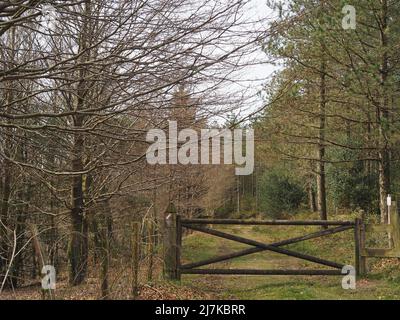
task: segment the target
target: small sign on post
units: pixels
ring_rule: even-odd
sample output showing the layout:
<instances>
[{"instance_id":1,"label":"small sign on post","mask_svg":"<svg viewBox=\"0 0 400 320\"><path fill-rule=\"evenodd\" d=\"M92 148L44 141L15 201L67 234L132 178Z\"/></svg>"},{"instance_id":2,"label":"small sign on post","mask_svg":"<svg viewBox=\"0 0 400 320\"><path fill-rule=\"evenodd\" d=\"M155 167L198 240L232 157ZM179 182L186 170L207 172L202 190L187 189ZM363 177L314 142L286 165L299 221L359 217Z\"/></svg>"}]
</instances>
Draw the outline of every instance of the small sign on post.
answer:
<instances>
[{"instance_id":1,"label":"small sign on post","mask_svg":"<svg viewBox=\"0 0 400 320\"><path fill-rule=\"evenodd\" d=\"M390 193L387 197L387 206L389 206L389 208L392 204L392 199Z\"/></svg>"},{"instance_id":2,"label":"small sign on post","mask_svg":"<svg viewBox=\"0 0 400 320\"><path fill-rule=\"evenodd\" d=\"M392 204L392 199L390 194L388 194L387 199L388 213L388 217L387 221L390 226L391 223L391 215L390 208ZM389 234L389 239L390 237L390 232Z\"/></svg>"}]
</instances>

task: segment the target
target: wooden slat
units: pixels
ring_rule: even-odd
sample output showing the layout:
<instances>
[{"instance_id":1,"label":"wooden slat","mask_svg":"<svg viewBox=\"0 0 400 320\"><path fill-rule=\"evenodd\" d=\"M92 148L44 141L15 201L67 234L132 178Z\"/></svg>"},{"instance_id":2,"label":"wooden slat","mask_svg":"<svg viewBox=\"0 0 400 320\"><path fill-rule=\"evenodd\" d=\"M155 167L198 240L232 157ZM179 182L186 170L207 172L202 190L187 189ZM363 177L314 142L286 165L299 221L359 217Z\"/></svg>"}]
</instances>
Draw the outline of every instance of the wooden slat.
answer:
<instances>
[{"instance_id":1,"label":"wooden slat","mask_svg":"<svg viewBox=\"0 0 400 320\"><path fill-rule=\"evenodd\" d=\"M289 225L293 226L298 225L321 226L354 226L354 221L335 221L313 220L303 220L305 221L297 220L253 220L231 219L182 219L182 223L187 225L190 224L216 224L247 225Z\"/></svg>"},{"instance_id":2,"label":"wooden slat","mask_svg":"<svg viewBox=\"0 0 400 320\"><path fill-rule=\"evenodd\" d=\"M343 275L340 270L293 270L289 269L283 270L285 269L277 270L267 270L245 269L186 269L181 271L184 274L202 274L225 275L336 275L334 276Z\"/></svg>"},{"instance_id":3,"label":"wooden slat","mask_svg":"<svg viewBox=\"0 0 400 320\"><path fill-rule=\"evenodd\" d=\"M377 248L366 248L362 250L361 255L365 257L371 257L390 258L400 258L400 251L391 249Z\"/></svg>"},{"instance_id":4,"label":"wooden slat","mask_svg":"<svg viewBox=\"0 0 400 320\"><path fill-rule=\"evenodd\" d=\"M392 232L392 228L393 229L391 225L383 224L370 224L365 226L365 231L368 232Z\"/></svg>"}]
</instances>

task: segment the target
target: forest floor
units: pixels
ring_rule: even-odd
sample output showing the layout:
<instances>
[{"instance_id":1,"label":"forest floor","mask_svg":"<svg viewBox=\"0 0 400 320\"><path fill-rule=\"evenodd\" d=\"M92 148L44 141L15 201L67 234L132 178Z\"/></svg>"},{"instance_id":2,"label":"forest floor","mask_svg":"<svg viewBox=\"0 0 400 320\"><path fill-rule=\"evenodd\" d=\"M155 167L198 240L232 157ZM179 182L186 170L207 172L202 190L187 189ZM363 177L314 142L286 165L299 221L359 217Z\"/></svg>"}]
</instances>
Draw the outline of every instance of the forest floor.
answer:
<instances>
[{"instance_id":1,"label":"forest floor","mask_svg":"<svg viewBox=\"0 0 400 320\"><path fill-rule=\"evenodd\" d=\"M370 271L366 277L357 279L356 290L344 290L341 284L342 276L273 276L197 275L182 275L181 285L192 290L201 290L213 295L214 299L248 299L252 300L271 299L336 299L400 299L400 259L369 259L368 264ZM291 245L284 247L289 249L349 265L354 265L354 238L353 229L344 232ZM325 268L313 263L272 252L261 252L206 266L202 268L247 269L294 269L298 268L321 269ZM196 232L185 237L183 249L183 263L198 261L249 247L239 243ZM214 226L213 228L229 233L262 242L269 243L317 231L319 227L285 226ZM337 216L334 220L346 220L346 217ZM312 218L308 215L301 218Z\"/></svg>"}]
</instances>

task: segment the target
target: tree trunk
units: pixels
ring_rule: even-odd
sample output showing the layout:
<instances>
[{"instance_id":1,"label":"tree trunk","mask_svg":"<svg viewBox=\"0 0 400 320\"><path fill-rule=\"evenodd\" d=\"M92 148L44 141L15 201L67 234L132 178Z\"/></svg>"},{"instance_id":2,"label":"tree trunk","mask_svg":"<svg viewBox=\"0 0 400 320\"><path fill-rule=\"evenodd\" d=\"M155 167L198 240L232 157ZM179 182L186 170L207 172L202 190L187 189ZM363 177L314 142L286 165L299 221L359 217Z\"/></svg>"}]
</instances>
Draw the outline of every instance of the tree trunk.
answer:
<instances>
[{"instance_id":1,"label":"tree trunk","mask_svg":"<svg viewBox=\"0 0 400 320\"><path fill-rule=\"evenodd\" d=\"M109 284L108 277L109 273L110 255L110 242L109 225L108 227L110 214L109 209L109 205L105 205L103 209L103 213L101 217L100 225L101 253L101 272L100 276L101 284L101 299L105 300L109 300Z\"/></svg>"},{"instance_id":2,"label":"tree trunk","mask_svg":"<svg viewBox=\"0 0 400 320\"><path fill-rule=\"evenodd\" d=\"M86 276L88 255L88 225L85 213L84 202L83 174L75 174L72 179L72 207L71 212L72 232L69 250L70 274L69 281L71 285L77 285L83 282ZM79 79L76 90L77 94L77 99L75 107L76 112L73 117L74 127L78 129L84 127L84 116L80 112L85 106L85 97L89 89L88 82L86 78L87 71L82 66L79 70ZM91 0L85 0L85 17L82 24L81 37L79 40L79 50L82 54L80 63L84 63L90 59L90 50L87 50L89 41L90 28ZM75 173L82 172L84 168L83 162L84 150L84 138L83 134L77 131L74 135L72 170Z\"/></svg>"},{"instance_id":3,"label":"tree trunk","mask_svg":"<svg viewBox=\"0 0 400 320\"><path fill-rule=\"evenodd\" d=\"M29 182L28 183L24 178L21 185L16 193L16 198L18 202L16 209L13 214L13 219L12 223L16 231L17 238L16 241L16 252L22 251L26 240L25 241L26 217L27 217L26 213L29 207L31 190ZM9 275L10 279L10 283L13 288L17 288L20 282L21 274L23 266L23 259L22 252L16 255L13 261L13 265L10 267L10 271ZM25 144L20 144L18 148L19 159L18 160L22 162L27 161L26 157Z\"/></svg>"},{"instance_id":4,"label":"tree trunk","mask_svg":"<svg viewBox=\"0 0 400 320\"><path fill-rule=\"evenodd\" d=\"M318 160L317 165L317 196L318 210L321 220L327 220L326 194L325 181L325 137L326 115L326 76L325 72L326 68L326 63L324 57L321 65L320 76L320 93L319 116L319 131L318 152L317 156Z\"/></svg>"},{"instance_id":5,"label":"tree trunk","mask_svg":"<svg viewBox=\"0 0 400 320\"><path fill-rule=\"evenodd\" d=\"M316 204L315 193L313 189L311 181L308 184L308 189L309 203L309 207L311 212L316 212L317 210Z\"/></svg>"},{"instance_id":6,"label":"tree trunk","mask_svg":"<svg viewBox=\"0 0 400 320\"><path fill-rule=\"evenodd\" d=\"M87 270L88 246L87 229L88 231L84 207L84 199L82 174L78 174L73 177L72 188L72 205L71 214L72 232L69 249L70 276L69 281L71 285L77 285L83 282L85 278ZM72 168L73 172L78 172L83 171L83 165L82 158L84 141L82 136L79 132L75 134L74 149L74 158L72 162ZM76 125L80 126L81 124L79 120L81 117L77 116L78 119Z\"/></svg>"},{"instance_id":7,"label":"tree trunk","mask_svg":"<svg viewBox=\"0 0 400 320\"><path fill-rule=\"evenodd\" d=\"M382 51L382 58L380 72L380 87L381 95L380 104L378 107L377 113L379 129L379 150L378 154L379 186L381 222L386 224L388 220L388 213L386 203L386 196L391 193L390 180L390 158L389 133L389 96L387 90L387 80L389 72L388 53L387 51L388 47L388 38L387 34L388 22L388 9L387 0L382 0L381 15L381 24L380 36Z\"/></svg>"},{"instance_id":8,"label":"tree trunk","mask_svg":"<svg viewBox=\"0 0 400 320\"><path fill-rule=\"evenodd\" d=\"M9 204L11 192L11 166L9 160L4 160L3 172L4 172L3 188L3 192L2 201L0 209L0 263L0 285L3 281L3 275L5 275L8 267L9 246L8 239L9 239L7 229L4 227L9 225L8 220ZM6 282L7 287L8 282Z\"/></svg>"}]
</instances>

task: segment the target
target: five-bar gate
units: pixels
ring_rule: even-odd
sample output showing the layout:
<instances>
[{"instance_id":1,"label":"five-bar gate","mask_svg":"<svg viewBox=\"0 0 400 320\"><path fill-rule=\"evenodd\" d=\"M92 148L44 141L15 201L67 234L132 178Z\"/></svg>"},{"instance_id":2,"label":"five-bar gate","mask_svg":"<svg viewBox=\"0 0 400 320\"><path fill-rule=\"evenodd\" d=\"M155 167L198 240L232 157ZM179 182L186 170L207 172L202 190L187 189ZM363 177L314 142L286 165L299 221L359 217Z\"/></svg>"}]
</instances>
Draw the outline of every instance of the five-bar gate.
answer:
<instances>
[{"instance_id":1,"label":"five-bar gate","mask_svg":"<svg viewBox=\"0 0 400 320\"><path fill-rule=\"evenodd\" d=\"M353 221L321 221L315 220L307 221L285 220L251 220L229 219L182 219L176 212L172 204L166 213L164 239L164 273L167 279L179 280L182 274L209 274L232 275L341 275L344 265L340 263L284 248L284 246L307 240L318 238L350 230L354 231L354 266L357 275L362 275L366 273L366 257L400 257L400 218L395 201L389 209L389 224L364 224L364 218L357 218ZM196 262L181 264L182 232L184 228L189 229L251 246L249 248ZM320 269L280 269L276 270L254 269L206 269L201 267L263 251L271 251L318 264L326 268ZM208 225L238 225L293 226L320 226L325 228L318 231L272 243L264 243L225 232L209 228ZM366 232L379 232L387 234L389 241L389 248L368 248L366 244Z\"/></svg>"}]
</instances>

